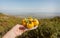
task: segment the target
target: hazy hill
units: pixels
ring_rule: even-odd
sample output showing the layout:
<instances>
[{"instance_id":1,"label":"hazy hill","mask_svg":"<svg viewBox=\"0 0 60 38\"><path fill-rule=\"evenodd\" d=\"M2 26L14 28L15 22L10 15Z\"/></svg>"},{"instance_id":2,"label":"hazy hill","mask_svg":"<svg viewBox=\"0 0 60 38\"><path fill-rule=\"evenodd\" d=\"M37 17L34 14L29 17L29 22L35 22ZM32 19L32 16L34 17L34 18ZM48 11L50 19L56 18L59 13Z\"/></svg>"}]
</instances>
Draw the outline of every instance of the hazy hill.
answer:
<instances>
[{"instance_id":1,"label":"hazy hill","mask_svg":"<svg viewBox=\"0 0 60 38\"><path fill-rule=\"evenodd\" d=\"M0 13L0 38L2 38L3 35L10 30L13 26L17 24L21 24L21 20L25 17L30 16L34 16L35 18L35 15L39 21L39 25L37 29L29 31L25 33L18 37L16 38L58 38L59 37L60 38L60 16L58 16L51 18L45 18L45 16L42 20L41 18L43 17L40 17L40 14L30 14L24 15L26 14L22 15L15 15L17 16L14 15L10 16L12 15L4 14ZM36 15L37 15L38 16L36 16ZM39 18L40 19L38 19L38 18Z\"/></svg>"},{"instance_id":2,"label":"hazy hill","mask_svg":"<svg viewBox=\"0 0 60 38\"><path fill-rule=\"evenodd\" d=\"M3 13L5 14L17 16L24 17L31 16L39 18L49 18L57 16L60 16L60 13L50 13L44 12L46 13L42 12L32 12L34 13L30 12L32 13L28 12L29 13L25 12L26 13L22 12L17 12L13 13Z\"/></svg>"}]
</instances>

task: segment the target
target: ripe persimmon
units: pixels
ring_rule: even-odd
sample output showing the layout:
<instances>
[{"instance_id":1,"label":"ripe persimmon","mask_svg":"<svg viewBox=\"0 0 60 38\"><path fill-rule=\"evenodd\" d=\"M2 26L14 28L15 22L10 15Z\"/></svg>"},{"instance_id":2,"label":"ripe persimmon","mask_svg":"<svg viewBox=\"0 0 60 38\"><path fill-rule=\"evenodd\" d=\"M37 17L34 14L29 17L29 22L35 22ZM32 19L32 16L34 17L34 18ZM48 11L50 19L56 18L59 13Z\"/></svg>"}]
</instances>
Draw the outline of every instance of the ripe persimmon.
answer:
<instances>
[{"instance_id":1,"label":"ripe persimmon","mask_svg":"<svg viewBox=\"0 0 60 38\"><path fill-rule=\"evenodd\" d=\"M27 23L27 28L29 29L34 27L34 23L33 22L31 23Z\"/></svg>"},{"instance_id":2,"label":"ripe persimmon","mask_svg":"<svg viewBox=\"0 0 60 38\"><path fill-rule=\"evenodd\" d=\"M38 25L39 23L40 22L36 19L34 19L30 17L28 18L26 18L22 20L22 24L29 29L34 27Z\"/></svg>"},{"instance_id":3,"label":"ripe persimmon","mask_svg":"<svg viewBox=\"0 0 60 38\"><path fill-rule=\"evenodd\" d=\"M33 22L34 22L34 26L38 25L39 23L37 19L34 19Z\"/></svg>"}]
</instances>

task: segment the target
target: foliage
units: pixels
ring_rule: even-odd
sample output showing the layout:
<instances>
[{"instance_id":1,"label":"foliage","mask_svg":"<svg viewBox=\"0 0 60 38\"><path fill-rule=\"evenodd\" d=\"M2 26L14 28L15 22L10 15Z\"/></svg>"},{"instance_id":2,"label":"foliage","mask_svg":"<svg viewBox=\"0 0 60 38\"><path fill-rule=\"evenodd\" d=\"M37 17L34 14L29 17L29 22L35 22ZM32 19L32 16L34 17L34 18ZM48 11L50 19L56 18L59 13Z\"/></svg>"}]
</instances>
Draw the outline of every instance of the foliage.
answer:
<instances>
[{"instance_id":1,"label":"foliage","mask_svg":"<svg viewBox=\"0 0 60 38\"><path fill-rule=\"evenodd\" d=\"M24 33L20 36L16 37L19 38L60 38L60 17L56 16L58 17L51 18L47 18L41 19L40 17L39 21L39 25L37 29L31 30ZM17 24L21 24L21 22L22 18L20 17L11 16L7 15L1 13L0 16L0 38L7 32L15 25Z\"/></svg>"}]
</instances>

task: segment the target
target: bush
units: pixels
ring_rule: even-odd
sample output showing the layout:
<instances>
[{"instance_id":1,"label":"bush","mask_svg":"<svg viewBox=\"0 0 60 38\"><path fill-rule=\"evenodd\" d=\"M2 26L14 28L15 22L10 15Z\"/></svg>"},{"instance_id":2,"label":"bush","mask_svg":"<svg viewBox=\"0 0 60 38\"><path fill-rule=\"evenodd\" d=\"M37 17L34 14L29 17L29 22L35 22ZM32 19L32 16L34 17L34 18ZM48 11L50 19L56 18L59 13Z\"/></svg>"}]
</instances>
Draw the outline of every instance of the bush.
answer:
<instances>
[{"instance_id":1,"label":"bush","mask_svg":"<svg viewBox=\"0 0 60 38\"><path fill-rule=\"evenodd\" d=\"M37 28L33 30L27 31L20 36L16 37L17 38L60 38L60 17L56 17L52 18L49 18L39 19L39 23L40 21L38 28ZM17 24L21 24L21 22L22 18L18 17L10 16L2 14L0 14L0 38L13 27L13 26Z\"/></svg>"}]
</instances>

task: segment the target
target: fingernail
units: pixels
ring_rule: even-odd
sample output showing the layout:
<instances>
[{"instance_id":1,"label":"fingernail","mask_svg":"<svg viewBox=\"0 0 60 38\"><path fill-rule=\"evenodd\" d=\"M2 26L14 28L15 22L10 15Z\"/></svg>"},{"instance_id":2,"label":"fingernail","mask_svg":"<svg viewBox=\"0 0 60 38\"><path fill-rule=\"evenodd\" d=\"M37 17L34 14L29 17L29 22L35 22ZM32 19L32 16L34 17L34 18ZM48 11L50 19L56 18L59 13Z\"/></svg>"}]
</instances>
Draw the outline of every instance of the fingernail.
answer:
<instances>
[{"instance_id":1,"label":"fingernail","mask_svg":"<svg viewBox=\"0 0 60 38\"><path fill-rule=\"evenodd\" d=\"M19 27L20 30L25 30L25 27Z\"/></svg>"}]
</instances>

